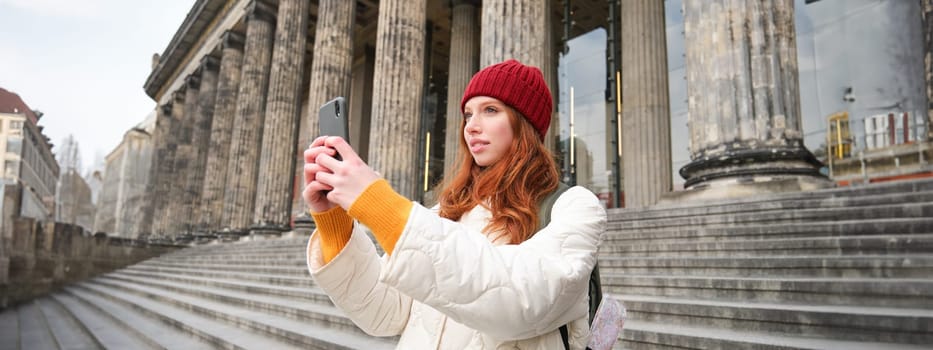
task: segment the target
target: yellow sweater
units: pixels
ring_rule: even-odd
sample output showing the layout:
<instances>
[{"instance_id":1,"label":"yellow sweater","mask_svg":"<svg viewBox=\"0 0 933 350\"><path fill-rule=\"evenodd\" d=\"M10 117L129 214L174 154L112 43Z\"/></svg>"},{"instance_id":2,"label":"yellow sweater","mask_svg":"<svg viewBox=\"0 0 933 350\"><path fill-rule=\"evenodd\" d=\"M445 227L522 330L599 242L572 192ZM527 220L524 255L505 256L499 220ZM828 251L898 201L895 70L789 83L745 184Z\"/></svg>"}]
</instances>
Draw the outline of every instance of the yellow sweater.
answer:
<instances>
[{"instance_id":1,"label":"yellow sweater","mask_svg":"<svg viewBox=\"0 0 933 350\"><path fill-rule=\"evenodd\" d=\"M316 223L322 246L324 263L328 263L342 250L349 240L352 232L352 219L356 219L371 229L376 239L387 254L391 254L407 222L413 204L409 200L395 192L385 179L381 179L371 183L350 207L349 213L339 206L321 213L310 213Z\"/></svg>"}]
</instances>

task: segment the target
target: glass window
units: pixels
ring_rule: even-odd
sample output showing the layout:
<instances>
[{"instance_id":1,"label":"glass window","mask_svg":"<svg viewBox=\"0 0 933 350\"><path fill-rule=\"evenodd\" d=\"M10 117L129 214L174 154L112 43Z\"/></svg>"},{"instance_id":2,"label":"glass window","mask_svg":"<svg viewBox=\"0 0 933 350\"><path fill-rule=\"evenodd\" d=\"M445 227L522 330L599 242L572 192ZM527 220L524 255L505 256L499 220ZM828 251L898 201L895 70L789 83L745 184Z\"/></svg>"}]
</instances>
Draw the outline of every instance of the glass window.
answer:
<instances>
[{"instance_id":1,"label":"glass window","mask_svg":"<svg viewBox=\"0 0 933 350\"><path fill-rule=\"evenodd\" d=\"M22 151L22 139L17 137L8 137L7 140L6 149L7 153L11 153L19 155Z\"/></svg>"},{"instance_id":2,"label":"glass window","mask_svg":"<svg viewBox=\"0 0 933 350\"><path fill-rule=\"evenodd\" d=\"M835 143L845 143L851 157L864 150L925 140L928 126L923 56L923 34L919 2L894 0L794 0L797 60L801 115L801 130L805 147L825 161L829 120L832 116L847 115L845 130L851 135ZM598 194L610 208L611 194L614 189L612 135L614 112L606 100L606 30L597 29L567 41L569 51L559 58L559 111L562 181L586 187ZM665 5L668 68L673 188L682 190L684 181L678 171L690 161L684 31L683 0L666 0Z\"/></svg>"},{"instance_id":3,"label":"glass window","mask_svg":"<svg viewBox=\"0 0 933 350\"><path fill-rule=\"evenodd\" d=\"M682 0L672 0L665 3L667 53L668 55L668 70L669 104L671 119L671 172L674 191L683 189L684 180L679 174L679 169L690 162L687 105L686 68L684 34L684 22L682 10Z\"/></svg>"},{"instance_id":4,"label":"glass window","mask_svg":"<svg viewBox=\"0 0 933 350\"><path fill-rule=\"evenodd\" d=\"M923 51L923 40L919 1L840 0L795 0L795 21L802 130L806 148L818 155L826 155L828 119L836 114L847 113L856 152L890 142L888 127L889 113L897 116L893 129L896 143L904 143L905 135L909 141L923 140L927 131ZM667 0L666 7L671 122L672 166L674 174L689 161L686 96L687 92L683 56L685 51L683 29L682 0ZM681 188L684 180L678 175L674 175L675 189Z\"/></svg>"},{"instance_id":5,"label":"glass window","mask_svg":"<svg viewBox=\"0 0 933 350\"><path fill-rule=\"evenodd\" d=\"M17 166L17 162L15 161L8 160L4 162L4 173L6 177L15 177L18 172Z\"/></svg>"},{"instance_id":6,"label":"glass window","mask_svg":"<svg viewBox=\"0 0 933 350\"><path fill-rule=\"evenodd\" d=\"M925 115L926 105L923 59L923 41L919 2L903 1L843 0L824 0L807 5L797 4L797 34L799 70L805 139L805 143L811 150L825 148L827 117L838 112L848 112L857 150L870 148L869 140L875 130L867 130L864 126L873 124L878 116L896 115L899 122L903 115ZM909 128L926 129L923 117L919 126L909 121Z\"/></svg>"},{"instance_id":7,"label":"glass window","mask_svg":"<svg viewBox=\"0 0 933 350\"><path fill-rule=\"evenodd\" d=\"M606 102L606 48L607 34L604 29L600 28L568 41L569 52L560 57L559 76L560 145L562 156L562 181L569 184L583 186L596 193L606 207L615 207L611 200L614 189L612 164L616 153L612 145L612 131L613 105Z\"/></svg>"}]
</instances>

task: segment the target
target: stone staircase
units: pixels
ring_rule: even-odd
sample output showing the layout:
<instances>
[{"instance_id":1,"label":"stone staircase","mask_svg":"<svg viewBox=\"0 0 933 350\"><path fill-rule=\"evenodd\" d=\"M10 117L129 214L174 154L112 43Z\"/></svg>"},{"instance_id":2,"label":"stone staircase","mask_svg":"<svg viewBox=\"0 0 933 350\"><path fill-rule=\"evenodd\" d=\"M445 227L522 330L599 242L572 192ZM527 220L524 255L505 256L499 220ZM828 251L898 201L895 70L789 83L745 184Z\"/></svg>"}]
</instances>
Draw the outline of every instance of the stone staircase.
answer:
<instances>
[{"instance_id":1,"label":"stone staircase","mask_svg":"<svg viewBox=\"0 0 933 350\"><path fill-rule=\"evenodd\" d=\"M856 349L921 349L933 344L933 181L918 181L691 204L663 205L643 210L611 210L608 235L599 256L604 291L625 301L630 317L617 349L699 348L785 349L789 348ZM0 349L108 348L113 349L293 349L392 349L397 339L367 336L354 326L315 285L305 269L305 238L284 238L272 240L205 245L177 251L65 288L50 295L0 313Z\"/></svg>"},{"instance_id":2,"label":"stone staircase","mask_svg":"<svg viewBox=\"0 0 933 350\"><path fill-rule=\"evenodd\" d=\"M71 285L51 295L0 313L0 349L61 349L66 348L151 349L393 349L397 339L372 337L364 334L347 319L314 284L307 272L304 255L306 238L285 238L272 240L199 246L168 254L83 282Z\"/></svg>"},{"instance_id":3,"label":"stone staircase","mask_svg":"<svg viewBox=\"0 0 933 350\"><path fill-rule=\"evenodd\" d=\"M600 251L600 267L604 291L624 300L629 316L621 346L632 349L681 348L723 348L770 349L795 348L848 349L928 349L933 342L933 181L928 180L766 196L736 200L676 205L668 204L641 210L611 210L608 236Z\"/></svg>"}]
</instances>

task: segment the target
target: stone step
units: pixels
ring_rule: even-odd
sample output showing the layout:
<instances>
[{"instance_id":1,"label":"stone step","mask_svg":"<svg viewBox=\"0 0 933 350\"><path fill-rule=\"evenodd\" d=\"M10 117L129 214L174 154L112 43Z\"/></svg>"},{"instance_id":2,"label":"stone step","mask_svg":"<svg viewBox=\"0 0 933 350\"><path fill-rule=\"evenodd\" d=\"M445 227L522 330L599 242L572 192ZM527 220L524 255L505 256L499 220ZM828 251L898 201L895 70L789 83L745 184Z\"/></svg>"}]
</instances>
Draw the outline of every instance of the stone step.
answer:
<instances>
[{"instance_id":1,"label":"stone step","mask_svg":"<svg viewBox=\"0 0 933 350\"><path fill-rule=\"evenodd\" d=\"M221 264L233 263L248 264L269 263L281 261L288 265L306 265L306 253L303 251L299 253L289 253L285 254L281 253L259 254L245 253L204 255L182 256L171 256L163 257L157 260L146 260L149 261L161 261L200 262L223 263Z\"/></svg>"},{"instance_id":2,"label":"stone step","mask_svg":"<svg viewBox=\"0 0 933 350\"><path fill-rule=\"evenodd\" d=\"M761 212L787 210L800 210L826 208L838 208L889 205L901 203L928 203L933 201L933 188L918 192L894 193L883 193L864 196L848 197L843 196L831 197L809 197L805 195L800 199L778 201L767 199L735 199L716 202L707 201L684 203L677 206L663 205L646 208L632 209L610 209L608 218L610 222L645 221L696 216L715 215L727 213Z\"/></svg>"},{"instance_id":3,"label":"stone step","mask_svg":"<svg viewBox=\"0 0 933 350\"><path fill-rule=\"evenodd\" d=\"M60 345L51 330L47 320L42 313L38 305L34 300L20 305L15 309L18 315L19 335L19 349L61 349Z\"/></svg>"},{"instance_id":4,"label":"stone step","mask_svg":"<svg viewBox=\"0 0 933 350\"><path fill-rule=\"evenodd\" d=\"M195 317L202 321L209 321L230 328L218 334L224 334L247 333L256 339L248 342L243 339L230 339L243 348L274 348L285 347L287 343L293 346L320 349L389 349L394 347L394 342L390 339L362 336L355 332L349 332L330 327L311 327L306 323L288 318L236 307L202 298L183 295L153 288L125 283L96 279L90 283L83 283L82 285L110 295L130 303L153 310L155 308L183 310L188 314L170 318L179 319L188 319ZM241 327L235 329L233 325Z\"/></svg>"},{"instance_id":5,"label":"stone step","mask_svg":"<svg viewBox=\"0 0 933 350\"><path fill-rule=\"evenodd\" d=\"M300 249L294 248L289 249L283 248L241 249L219 250L200 251L196 246L191 248L186 248L188 251L183 254L178 254L166 255L163 257L174 258L196 257L207 256L240 255L250 254L251 255L265 255L288 254L305 254L305 248Z\"/></svg>"},{"instance_id":6,"label":"stone step","mask_svg":"<svg viewBox=\"0 0 933 350\"><path fill-rule=\"evenodd\" d=\"M129 284L134 287L147 286L151 297L157 290L159 297L177 299L176 295L185 295L228 305L239 308L248 309L268 315L275 315L293 319L322 327L336 327L342 330L356 332L362 336L366 336L345 314L330 303L320 303L307 298L288 298L251 293L247 293L200 285L194 285L169 281L161 281L154 279L117 273L113 273L100 278L100 282L113 286L125 286Z\"/></svg>"},{"instance_id":7,"label":"stone step","mask_svg":"<svg viewBox=\"0 0 933 350\"><path fill-rule=\"evenodd\" d=\"M266 336L254 333L250 329L238 327L222 319L206 317L190 310L165 303L158 302L97 283L96 280L78 283L73 288L88 293L129 308L138 313L152 319L172 326L177 330L191 336L196 337L219 348L234 349L270 348L299 349L293 345L281 342Z\"/></svg>"},{"instance_id":8,"label":"stone step","mask_svg":"<svg viewBox=\"0 0 933 350\"><path fill-rule=\"evenodd\" d=\"M292 298L304 298L319 303L331 303L330 299L319 287L298 287L278 286L260 283L253 283L232 279L196 277L166 273L156 273L126 269L119 271L119 273L127 275L150 278L158 280L169 281L195 285L201 285L242 292L273 296L278 296Z\"/></svg>"},{"instance_id":9,"label":"stone step","mask_svg":"<svg viewBox=\"0 0 933 350\"><path fill-rule=\"evenodd\" d=\"M643 208L629 208L609 209L610 219L620 214L634 218L641 216L646 217L652 217L660 212L684 211L699 207L711 207L742 205L753 206L757 203L797 203L813 199L856 198L865 196L888 195L919 193L933 191L933 180L927 179L872 184L861 186L843 187L813 191L755 195L742 198L729 198L717 200L713 199L708 200L677 203L663 203Z\"/></svg>"},{"instance_id":10,"label":"stone step","mask_svg":"<svg viewBox=\"0 0 933 350\"><path fill-rule=\"evenodd\" d=\"M923 309L867 307L863 305L851 306L798 305L724 301L710 301L639 295L622 295L630 319L657 323L693 326L711 326L726 330L755 331L766 330L770 332L810 337L886 343L895 342L914 344L933 344L933 310Z\"/></svg>"},{"instance_id":11,"label":"stone step","mask_svg":"<svg viewBox=\"0 0 933 350\"><path fill-rule=\"evenodd\" d=\"M0 350L19 350L20 346L19 317L18 311L14 306L0 311L0 341Z\"/></svg>"},{"instance_id":12,"label":"stone step","mask_svg":"<svg viewBox=\"0 0 933 350\"><path fill-rule=\"evenodd\" d=\"M933 274L933 255L867 255L845 256L789 256L751 257L629 257L604 256L599 259L600 272L637 275L708 276L741 277L823 277L846 278L930 278Z\"/></svg>"},{"instance_id":13,"label":"stone step","mask_svg":"<svg viewBox=\"0 0 933 350\"><path fill-rule=\"evenodd\" d=\"M279 276L264 274L257 274L240 272L220 271L203 270L194 268L184 268L149 266L136 265L128 267L127 270L136 271L162 273L166 273L189 276L238 280L277 286L282 286L304 288L311 288L315 286L313 281L309 274L307 277L285 276Z\"/></svg>"},{"instance_id":14,"label":"stone step","mask_svg":"<svg viewBox=\"0 0 933 350\"><path fill-rule=\"evenodd\" d=\"M286 245L306 244L309 236L294 237L284 236L282 237L269 239L257 240L246 240L228 243L229 245L238 246L267 247L272 247Z\"/></svg>"},{"instance_id":15,"label":"stone step","mask_svg":"<svg viewBox=\"0 0 933 350\"><path fill-rule=\"evenodd\" d=\"M207 257L199 257L195 256L189 257L167 257L153 261L184 264L213 264L236 265L263 266L296 266L307 267L306 258L305 254L267 255L251 255L246 254L242 255L234 255Z\"/></svg>"},{"instance_id":16,"label":"stone step","mask_svg":"<svg viewBox=\"0 0 933 350\"><path fill-rule=\"evenodd\" d=\"M165 349L155 339L149 336L111 316L108 312L112 312L109 305L103 307L89 303L76 294L71 287L66 287L63 292L54 293L51 297L61 304L80 321L99 342L107 349Z\"/></svg>"},{"instance_id":17,"label":"stone step","mask_svg":"<svg viewBox=\"0 0 933 350\"><path fill-rule=\"evenodd\" d=\"M859 305L883 307L917 307L925 309L933 309L933 279L927 278L797 278L765 277L709 277L687 276L605 274L601 272L602 289L612 294L639 295L647 295L676 298L691 298L707 300L739 300L749 302L835 305Z\"/></svg>"},{"instance_id":18,"label":"stone step","mask_svg":"<svg viewBox=\"0 0 933 350\"><path fill-rule=\"evenodd\" d=\"M221 258L227 256L239 256L243 255L260 256L265 256L272 257L284 255L299 256L297 255L303 256L307 253L304 246L299 249L268 249L246 250L228 250L204 252L193 252L185 254L166 256L168 258L206 257L215 258ZM192 250L197 248L188 248Z\"/></svg>"},{"instance_id":19,"label":"stone step","mask_svg":"<svg viewBox=\"0 0 933 350\"><path fill-rule=\"evenodd\" d=\"M104 349L104 346L97 339L93 337L89 330L60 304L55 299L48 297L36 299L34 301L47 323L56 343L59 344L59 349Z\"/></svg>"},{"instance_id":20,"label":"stone step","mask_svg":"<svg viewBox=\"0 0 933 350\"><path fill-rule=\"evenodd\" d=\"M687 226L711 226L724 225L729 226L750 225L834 221L842 219L872 220L879 219L904 218L928 218L933 217L933 200L927 202L917 203L901 202L884 205L870 205L855 207L834 207L792 208L769 210L751 210L740 212L727 212L701 215L699 214L677 213L682 215L657 219L633 220L609 222L607 226L609 230L620 232Z\"/></svg>"},{"instance_id":21,"label":"stone step","mask_svg":"<svg viewBox=\"0 0 933 350\"><path fill-rule=\"evenodd\" d=\"M647 256L688 257L693 256L716 257L744 257L765 255L769 256L790 255L820 255L829 256L871 254L924 254L933 253L933 234L904 234L894 235L838 236L764 239L703 240L664 242L640 241L627 244L605 240L600 247L599 253L601 257L618 256L630 257Z\"/></svg>"},{"instance_id":22,"label":"stone step","mask_svg":"<svg viewBox=\"0 0 933 350\"><path fill-rule=\"evenodd\" d=\"M196 246L184 249L177 252L173 252L171 256L177 256L197 254L197 255L214 254L220 254L230 252L274 252L293 251L304 252L307 247L307 241L301 241L287 240L278 245L273 245L257 246L249 244L241 244L235 243L219 244L208 246Z\"/></svg>"},{"instance_id":23,"label":"stone step","mask_svg":"<svg viewBox=\"0 0 933 350\"><path fill-rule=\"evenodd\" d=\"M667 228L647 229L636 231L607 231L604 243L627 243L641 241L648 241L657 243L690 240L713 240L717 241L737 239L752 239L808 237L845 236L895 234L924 234L933 233L933 217L929 218L911 218L831 221L803 223L762 224L735 226L726 225L694 226L687 226Z\"/></svg>"},{"instance_id":24,"label":"stone step","mask_svg":"<svg viewBox=\"0 0 933 350\"><path fill-rule=\"evenodd\" d=\"M140 266L158 267L179 268L194 268L215 271L229 271L280 276L293 276L310 278L307 265L289 266L278 266L270 265L260 266L240 264L194 263L187 263L173 262L161 260L149 261L139 265Z\"/></svg>"},{"instance_id":25,"label":"stone step","mask_svg":"<svg viewBox=\"0 0 933 350\"><path fill-rule=\"evenodd\" d=\"M226 249L218 247L227 247L231 246L244 247L271 247L296 244L303 240L298 238L287 238L284 237L280 238L263 240L247 240L224 242L213 241L208 243L191 245L191 247L194 248L206 250L215 249ZM307 242L306 238L304 238L304 242Z\"/></svg>"},{"instance_id":26,"label":"stone step","mask_svg":"<svg viewBox=\"0 0 933 350\"><path fill-rule=\"evenodd\" d=\"M213 349L211 345L187 334L180 332L171 326L143 315L130 308L77 288L66 287L63 292L51 295L81 319L83 323L93 330L106 343L105 347L109 349L134 349L143 346L154 349L183 349L202 350Z\"/></svg>"},{"instance_id":27,"label":"stone step","mask_svg":"<svg viewBox=\"0 0 933 350\"><path fill-rule=\"evenodd\" d=\"M760 331L733 330L715 326L691 326L630 319L625 322L623 334L616 346L634 350L650 350L667 348L678 349L775 349L876 350L880 349L891 350L920 350L929 348L922 345L894 343L865 342L851 341L846 337L839 339L832 339L805 337L795 334L783 334Z\"/></svg>"}]
</instances>

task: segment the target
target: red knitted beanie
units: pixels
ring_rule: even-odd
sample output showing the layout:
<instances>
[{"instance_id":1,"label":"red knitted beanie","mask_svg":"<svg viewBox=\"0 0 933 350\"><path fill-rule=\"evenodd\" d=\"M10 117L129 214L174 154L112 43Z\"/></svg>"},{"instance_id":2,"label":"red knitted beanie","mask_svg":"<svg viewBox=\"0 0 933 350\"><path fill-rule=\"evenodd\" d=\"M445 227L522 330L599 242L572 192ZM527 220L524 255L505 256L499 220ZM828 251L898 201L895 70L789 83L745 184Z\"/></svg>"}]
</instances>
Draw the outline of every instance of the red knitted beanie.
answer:
<instances>
[{"instance_id":1,"label":"red knitted beanie","mask_svg":"<svg viewBox=\"0 0 933 350\"><path fill-rule=\"evenodd\" d=\"M503 62L486 67L474 75L465 90L461 103L461 113L467 101L476 96L486 96L495 98L502 101L522 114L534 127L538 132L541 139L543 140L550 124L553 105L551 93L544 80L543 75L537 67L524 65L516 60L510 59Z\"/></svg>"}]
</instances>

